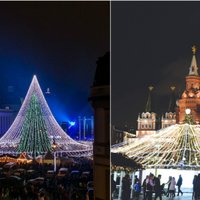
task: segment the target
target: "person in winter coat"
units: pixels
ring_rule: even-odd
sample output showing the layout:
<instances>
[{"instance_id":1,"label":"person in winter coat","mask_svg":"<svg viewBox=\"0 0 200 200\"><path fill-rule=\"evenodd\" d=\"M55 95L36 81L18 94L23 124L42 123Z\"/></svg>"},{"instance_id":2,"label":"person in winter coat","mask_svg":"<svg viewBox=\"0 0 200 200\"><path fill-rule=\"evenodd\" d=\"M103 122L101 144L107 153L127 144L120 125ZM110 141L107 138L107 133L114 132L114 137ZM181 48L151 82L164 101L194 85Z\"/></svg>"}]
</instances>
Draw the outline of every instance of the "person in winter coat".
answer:
<instances>
[{"instance_id":1,"label":"person in winter coat","mask_svg":"<svg viewBox=\"0 0 200 200\"><path fill-rule=\"evenodd\" d=\"M175 197L175 193L176 187L175 189L176 185L175 177L173 177L170 183L169 191L170 197Z\"/></svg>"},{"instance_id":2,"label":"person in winter coat","mask_svg":"<svg viewBox=\"0 0 200 200\"><path fill-rule=\"evenodd\" d=\"M138 200L141 190L141 184L139 180L138 179L134 186L134 195Z\"/></svg>"},{"instance_id":3,"label":"person in winter coat","mask_svg":"<svg viewBox=\"0 0 200 200\"><path fill-rule=\"evenodd\" d=\"M181 175L179 175L179 178L177 182L178 190L178 194L177 195L178 197L180 192L182 196L183 194L182 190L181 192L181 187L183 180Z\"/></svg>"},{"instance_id":4,"label":"person in winter coat","mask_svg":"<svg viewBox=\"0 0 200 200\"><path fill-rule=\"evenodd\" d=\"M148 200L152 200L153 189L155 185L154 184L154 180L153 182L154 176L154 175L150 173L149 177L148 178L147 180L146 178L146 199Z\"/></svg>"},{"instance_id":5,"label":"person in winter coat","mask_svg":"<svg viewBox=\"0 0 200 200\"><path fill-rule=\"evenodd\" d=\"M168 182L166 183L168 186L166 196L169 197L169 189L172 178L172 176L169 176Z\"/></svg>"},{"instance_id":6,"label":"person in winter coat","mask_svg":"<svg viewBox=\"0 0 200 200\"><path fill-rule=\"evenodd\" d=\"M129 200L130 199L131 187L131 180L128 174L126 174L124 178L123 176L122 183L122 200Z\"/></svg>"},{"instance_id":7,"label":"person in winter coat","mask_svg":"<svg viewBox=\"0 0 200 200\"><path fill-rule=\"evenodd\" d=\"M143 200L146 200L146 180L150 177L147 175L143 182L142 187L143 185Z\"/></svg>"},{"instance_id":8,"label":"person in winter coat","mask_svg":"<svg viewBox=\"0 0 200 200\"><path fill-rule=\"evenodd\" d=\"M193 182L193 190L192 199L197 199L196 193L197 194L198 193L197 180L198 176L196 175L194 175Z\"/></svg>"},{"instance_id":9,"label":"person in winter coat","mask_svg":"<svg viewBox=\"0 0 200 200\"><path fill-rule=\"evenodd\" d=\"M160 182L161 180L161 175L157 175L159 176L154 178L154 182L155 186L154 185L155 196L155 200L156 200L158 196L160 200L162 200L162 186Z\"/></svg>"},{"instance_id":10,"label":"person in winter coat","mask_svg":"<svg viewBox=\"0 0 200 200\"><path fill-rule=\"evenodd\" d=\"M111 196L113 196L113 194L116 189L116 181L114 179L114 174L112 174L111 177Z\"/></svg>"}]
</instances>

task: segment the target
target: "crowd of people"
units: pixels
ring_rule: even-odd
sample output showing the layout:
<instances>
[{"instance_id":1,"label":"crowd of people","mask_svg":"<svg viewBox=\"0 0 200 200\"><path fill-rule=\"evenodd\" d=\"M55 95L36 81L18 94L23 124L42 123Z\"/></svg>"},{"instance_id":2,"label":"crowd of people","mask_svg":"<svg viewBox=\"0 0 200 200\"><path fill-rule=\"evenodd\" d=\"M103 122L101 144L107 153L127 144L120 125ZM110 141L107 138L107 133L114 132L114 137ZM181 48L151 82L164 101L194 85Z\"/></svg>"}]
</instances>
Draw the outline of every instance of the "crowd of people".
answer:
<instances>
[{"instance_id":1,"label":"crowd of people","mask_svg":"<svg viewBox=\"0 0 200 200\"><path fill-rule=\"evenodd\" d=\"M47 176L49 170L53 170L53 165L49 164L40 164L36 163L32 164L24 164L16 165L14 172L18 169L25 169L26 172L33 171L31 174L25 173L18 177L17 177L11 173L9 176L5 175L2 169L0 176L0 200L88 200L93 199L93 173L92 164L83 159L78 162L68 165L64 165L59 166L57 170L64 167L68 169L68 173L63 176L59 177L58 175L58 171L51 176ZM76 170L79 174L76 176L72 176L72 172ZM84 175L83 171L87 171L88 173ZM30 181L35 180L37 181Z\"/></svg>"},{"instance_id":2,"label":"crowd of people","mask_svg":"<svg viewBox=\"0 0 200 200\"><path fill-rule=\"evenodd\" d=\"M161 184L161 175L155 176L151 173L149 174L151 175L147 175L143 182L143 190L144 200L152 200L153 193L155 192L155 196L154 198L155 200L158 198L161 200L162 200L162 195L166 195L166 196L171 198L175 197L176 189L176 185L178 189L177 196L181 195L179 194L183 195L183 191L182 193L181 188L183 181L183 179L181 175L180 174L178 180L176 183L175 177L169 176L169 180L165 183ZM167 185L167 187L166 192L164 189L165 185Z\"/></svg>"},{"instance_id":3,"label":"crowd of people","mask_svg":"<svg viewBox=\"0 0 200 200\"><path fill-rule=\"evenodd\" d=\"M179 175L179 177L177 181L176 182L175 177L169 176L169 180L165 183L161 184L161 175L155 176L151 173L147 175L142 184L141 183L137 176L135 176L134 181L133 189L133 193L132 195L134 199L138 199L140 194L143 188L143 199L146 200L150 200L154 199L155 200L159 198L161 200L163 195L167 195L165 196L171 198L175 197L176 191L176 185L177 187L177 196L182 195L183 195L183 193L181 189L181 187L183 183L183 179L181 175ZM127 174L123 177L122 182L122 188L121 199L124 200L129 200L131 195L131 180L129 174ZM112 181L112 194L116 189L116 184L112 177L111 179ZM200 191L199 193L195 193L194 196L200 196ZM200 185L200 174L198 179ZM165 186L167 187L165 190ZM197 178L196 181L197 183ZM154 198L153 196L154 193Z\"/></svg>"}]
</instances>

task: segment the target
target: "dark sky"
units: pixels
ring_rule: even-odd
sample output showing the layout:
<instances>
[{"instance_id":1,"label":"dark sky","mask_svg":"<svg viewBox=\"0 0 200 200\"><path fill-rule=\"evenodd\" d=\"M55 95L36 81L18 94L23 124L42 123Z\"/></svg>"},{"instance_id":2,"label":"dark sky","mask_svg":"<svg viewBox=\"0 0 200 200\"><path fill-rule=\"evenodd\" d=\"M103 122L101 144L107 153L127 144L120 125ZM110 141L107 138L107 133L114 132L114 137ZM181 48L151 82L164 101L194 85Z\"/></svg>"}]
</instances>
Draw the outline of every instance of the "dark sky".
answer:
<instances>
[{"instance_id":1,"label":"dark sky","mask_svg":"<svg viewBox=\"0 0 200 200\"><path fill-rule=\"evenodd\" d=\"M103 56L109 49L109 31L110 27L109 2L0 2L0 91L1 93L0 102L5 103L8 96L12 97L12 103L18 103L20 97L24 97L34 74L36 74L44 93L45 89L50 87L51 95L47 97L50 106L58 121L67 120L67 118L72 120L79 115L84 115L89 116L93 114L92 109L88 101L88 97L90 93L90 86L92 85L98 57ZM8 94L7 90L8 86L13 86L13 92Z\"/></svg>"},{"instance_id":2,"label":"dark sky","mask_svg":"<svg viewBox=\"0 0 200 200\"><path fill-rule=\"evenodd\" d=\"M192 53L191 48L194 43L197 47L197 62L200 63L200 10L200 2L171 2L112 2L111 11L111 30L112 66L112 124L122 128L126 124L130 127L136 128L136 122L138 114L144 111L148 95L148 91L147 86L154 85L153 99L154 109L153 111L159 114L164 113L168 107L170 95L170 91L169 86L176 85L176 94L177 98L183 91L185 87L185 77L188 73L192 57Z\"/></svg>"}]
</instances>

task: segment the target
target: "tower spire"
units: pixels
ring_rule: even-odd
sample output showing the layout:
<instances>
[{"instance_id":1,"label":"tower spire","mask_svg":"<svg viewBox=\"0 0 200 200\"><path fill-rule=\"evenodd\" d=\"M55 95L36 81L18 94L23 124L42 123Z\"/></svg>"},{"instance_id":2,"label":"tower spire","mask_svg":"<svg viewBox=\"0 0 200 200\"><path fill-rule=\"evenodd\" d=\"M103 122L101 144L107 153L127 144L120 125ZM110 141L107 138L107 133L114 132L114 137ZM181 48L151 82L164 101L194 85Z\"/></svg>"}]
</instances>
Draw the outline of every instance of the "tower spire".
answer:
<instances>
[{"instance_id":1,"label":"tower spire","mask_svg":"<svg viewBox=\"0 0 200 200\"><path fill-rule=\"evenodd\" d=\"M189 70L189 75L193 75L198 76L198 68L196 58L196 50L197 50L195 45L193 45L192 48L193 55L191 63Z\"/></svg>"},{"instance_id":2,"label":"tower spire","mask_svg":"<svg viewBox=\"0 0 200 200\"><path fill-rule=\"evenodd\" d=\"M168 112L175 112L176 101L175 100L175 91L174 93L175 89L175 86L171 86L170 89L171 89L170 102L169 100Z\"/></svg>"},{"instance_id":3,"label":"tower spire","mask_svg":"<svg viewBox=\"0 0 200 200\"><path fill-rule=\"evenodd\" d=\"M149 89L149 93L147 103L145 108L145 112L151 112L151 91L152 91L154 87L153 86L149 86L148 89Z\"/></svg>"}]
</instances>

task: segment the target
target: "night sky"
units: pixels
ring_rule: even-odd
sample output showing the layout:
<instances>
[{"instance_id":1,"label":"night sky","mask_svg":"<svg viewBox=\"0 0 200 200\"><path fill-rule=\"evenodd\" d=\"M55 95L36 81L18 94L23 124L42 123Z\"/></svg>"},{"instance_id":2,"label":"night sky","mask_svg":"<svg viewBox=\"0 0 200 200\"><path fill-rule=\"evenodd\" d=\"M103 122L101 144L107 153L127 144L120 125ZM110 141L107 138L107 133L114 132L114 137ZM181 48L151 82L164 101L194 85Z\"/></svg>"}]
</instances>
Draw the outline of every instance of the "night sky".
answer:
<instances>
[{"instance_id":1,"label":"night sky","mask_svg":"<svg viewBox=\"0 0 200 200\"><path fill-rule=\"evenodd\" d=\"M112 60L112 125L122 128L126 125L130 128L137 128L136 123L138 113L142 113L145 109L148 95L148 86L153 84L154 88L152 95L153 111L161 114L167 111L170 97L170 86L175 85L177 98L181 95L185 87L185 76L189 73L189 69L192 57L191 47L195 44L197 47L197 51L196 55L198 64L200 65L200 2L171 2L112 2L111 11L111 38Z\"/></svg>"},{"instance_id":2,"label":"night sky","mask_svg":"<svg viewBox=\"0 0 200 200\"><path fill-rule=\"evenodd\" d=\"M59 122L63 121L72 120L80 115L85 116L89 116L93 115L92 107L88 101L91 86L93 82L96 66L97 59L105 54L110 48L109 34L110 27L109 2L0 2L0 101L1 105L6 103L19 104L21 97L24 98L34 74L36 74L43 92L50 87L51 94L46 97L52 111L56 118Z\"/></svg>"}]
</instances>

